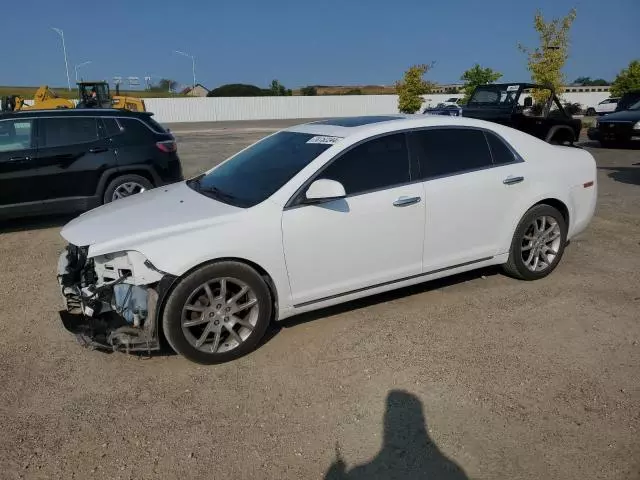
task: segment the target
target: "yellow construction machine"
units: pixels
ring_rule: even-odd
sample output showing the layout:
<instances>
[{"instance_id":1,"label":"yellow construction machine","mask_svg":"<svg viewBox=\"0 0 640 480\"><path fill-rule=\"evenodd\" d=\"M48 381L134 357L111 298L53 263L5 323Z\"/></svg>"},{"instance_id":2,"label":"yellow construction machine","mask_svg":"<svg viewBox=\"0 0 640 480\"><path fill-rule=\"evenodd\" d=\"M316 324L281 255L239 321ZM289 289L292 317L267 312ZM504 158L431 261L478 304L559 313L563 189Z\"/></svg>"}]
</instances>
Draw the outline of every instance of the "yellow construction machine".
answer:
<instances>
[{"instance_id":1,"label":"yellow construction machine","mask_svg":"<svg viewBox=\"0 0 640 480\"><path fill-rule=\"evenodd\" d=\"M73 101L60 97L46 85L39 87L35 93L33 105L27 105L23 97L19 95L6 96L1 99L0 111L35 110L67 108L108 108L123 109L135 111L147 111L144 102L141 98L124 96L119 95L119 88L116 86L116 95L112 97L110 93L108 83L104 81L78 82L78 101L77 106Z\"/></svg>"},{"instance_id":2,"label":"yellow construction machine","mask_svg":"<svg viewBox=\"0 0 640 480\"><path fill-rule=\"evenodd\" d=\"M77 108L107 108L124 109L134 111L147 111L144 102L141 98L124 96L119 95L119 86L116 86L116 95L111 96L108 83L103 81L95 82L78 82L78 86L79 100Z\"/></svg>"}]
</instances>

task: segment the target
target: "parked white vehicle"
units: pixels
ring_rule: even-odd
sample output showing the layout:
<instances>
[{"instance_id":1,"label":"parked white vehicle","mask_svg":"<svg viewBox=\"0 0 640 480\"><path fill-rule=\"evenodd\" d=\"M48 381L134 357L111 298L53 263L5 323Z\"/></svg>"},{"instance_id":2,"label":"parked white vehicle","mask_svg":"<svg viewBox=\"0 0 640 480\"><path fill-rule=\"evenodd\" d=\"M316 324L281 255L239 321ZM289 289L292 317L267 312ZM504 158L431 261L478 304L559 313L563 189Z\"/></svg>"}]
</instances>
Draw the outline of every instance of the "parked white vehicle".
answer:
<instances>
[{"instance_id":1,"label":"parked white vehicle","mask_svg":"<svg viewBox=\"0 0 640 480\"><path fill-rule=\"evenodd\" d=\"M595 108L595 114L601 115L614 112L617 106L619 98L609 98L600 102ZM591 111L587 113L592 113Z\"/></svg>"},{"instance_id":2,"label":"parked white vehicle","mask_svg":"<svg viewBox=\"0 0 640 480\"><path fill-rule=\"evenodd\" d=\"M144 351L159 348L159 335L164 335L174 350L199 363L217 363L238 357L257 347L271 321L370 295L490 265L502 265L509 275L531 281L552 273L562 256L567 240L584 230L593 216L596 203L596 167L592 154L580 148L555 146L509 127L464 117L396 115L325 120L295 126L266 137L200 176L166 187L154 189L87 212L66 225L60 234L71 244L59 258L59 280L69 310L83 315L62 314L65 325L92 346Z\"/></svg>"}]
</instances>

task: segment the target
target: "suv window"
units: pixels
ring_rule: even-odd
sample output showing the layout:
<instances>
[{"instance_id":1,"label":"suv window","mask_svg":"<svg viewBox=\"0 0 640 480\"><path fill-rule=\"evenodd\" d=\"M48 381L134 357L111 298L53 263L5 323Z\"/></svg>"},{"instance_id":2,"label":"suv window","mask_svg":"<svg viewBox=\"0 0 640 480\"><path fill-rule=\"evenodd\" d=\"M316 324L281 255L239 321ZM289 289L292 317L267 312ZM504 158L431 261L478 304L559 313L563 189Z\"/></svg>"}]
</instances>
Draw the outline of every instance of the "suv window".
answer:
<instances>
[{"instance_id":1,"label":"suv window","mask_svg":"<svg viewBox=\"0 0 640 480\"><path fill-rule=\"evenodd\" d=\"M33 147L32 129L33 121L28 119L15 119L13 120L0 121L0 152L15 151L29 149Z\"/></svg>"},{"instance_id":2,"label":"suv window","mask_svg":"<svg viewBox=\"0 0 640 480\"><path fill-rule=\"evenodd\" d=\"M485 136L489 145L494 165L501 165L508 164L514 162L516 158L512 150L496 135L485 130Z\"/></svg>"},{"instance_id":3,"label":"suv window","mask_svg":"<svg viewBox=\"0 0 640 480\"><path fill-rule=\"evenodd\" d=\"M105 126L105 133L107 137L111 137L123 133L115 118L102 118Z\"/></svg>"},{"instance_id":4,"label":"suv window","mask_svg":"<svg viewBox=\"0 0 640 480\"><path fill-rule=\"evenodd\" d=\"M59 118L49 118L39 119L42 131L41 135L43 147L54 147L92 142L98 139L97 119L90 117L83 117L65 118L61 117Z\"/></svg>"},{"instance_id":5,"label":"suv window","mask_svg":"<svg viewBox=\"0 0 640 480\"><path fill-rule=\"evenodd\" d=\"M410 182L409 162L406 138L404 133L388 135L367 141L338 157L320 174L318 178L335 180L341 182L348 196Z\"/></svg>"},{"instance_id":6,"label":"suv window","mask_svg":"<svg viewBox=\"0 0 640 480\"><path fill-rule=\"evenodd\" d=\"M410 145L411 151L418 159L422 179L428 179L487 167L492 165L492 160L488 144L483 131L466 128L434 128L410 133Z\"/></svg>"},{"instance_id":7,"label":"suv window","mask_svg":"<svg viewBox=\"0 0 640 480\"><path fill-rule=\"evenodd\" d=\"M135 143L149 139L153 137L153 132L141 121L137 119L131 118L118 118L118 122L122 125L126 134L127 138L131 141Z\"/></svg>"}]
</instances>

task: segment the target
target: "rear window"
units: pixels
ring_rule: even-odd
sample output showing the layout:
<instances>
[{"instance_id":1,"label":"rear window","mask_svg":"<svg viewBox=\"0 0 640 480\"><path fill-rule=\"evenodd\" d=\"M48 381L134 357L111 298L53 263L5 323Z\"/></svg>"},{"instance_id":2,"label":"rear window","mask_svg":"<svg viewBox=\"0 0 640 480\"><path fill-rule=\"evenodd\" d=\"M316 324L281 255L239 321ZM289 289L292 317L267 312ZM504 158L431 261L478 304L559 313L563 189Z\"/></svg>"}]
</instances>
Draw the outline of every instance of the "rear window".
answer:
<instances>
[{"instance_id":1,"label":"rear window","mask_svg":"<svg viewBox=\"0 0 640 480\"><path fill-rule=\"evenodd\" d=\"M146 123L154 130L161 133L167 133L166 129L160 124L153 119L152 117L147 117L149 118L145 119Z\"/></svg>"},{"instance_id":2,"label":"rear window","mask_svg":"<svg viewBox=\"0 0 640 480\"><path fill-rule=\"evenodd\" d=\"M134 141L147 140L153 138L153 133L151 129L140 120L133 118L118 118L118 122L123 126L126 136L130 141Z\"/></svg>"}]
</instances>

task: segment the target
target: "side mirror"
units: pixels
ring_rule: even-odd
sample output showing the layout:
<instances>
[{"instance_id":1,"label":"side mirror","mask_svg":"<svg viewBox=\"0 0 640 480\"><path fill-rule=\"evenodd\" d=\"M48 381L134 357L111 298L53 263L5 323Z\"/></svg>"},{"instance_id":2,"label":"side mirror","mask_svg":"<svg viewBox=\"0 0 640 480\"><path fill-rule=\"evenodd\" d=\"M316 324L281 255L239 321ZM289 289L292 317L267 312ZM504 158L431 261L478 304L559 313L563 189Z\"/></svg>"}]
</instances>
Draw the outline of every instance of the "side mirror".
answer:
<instances>
[{"instance_id":1,"label":"side mirror","mask_svg":"<svg viewBox=\"0 0 640 480\"><path fill-rule=\"evenodd\" d=\"M533 101L532 97L526 97L524 100L524 106L525 108L529 108L533 106Z\"/></svg>"},{"instance_id":2,"label":"side mirror","mask_svg":"<svg viewBox=\"0 0 640 480\"><path fill-rule=\"evenodd\" d=\"M340 182L333 180L323 179L316 180L310 185L305 193L305 199L311 203L319 201L326 201L336 199L344 198L346 194L344 187Z\"/></svg>"}]
</instances>

